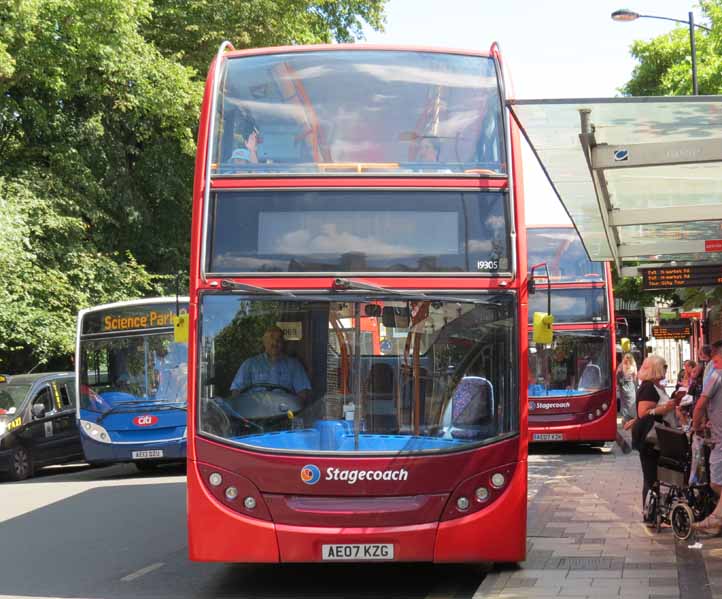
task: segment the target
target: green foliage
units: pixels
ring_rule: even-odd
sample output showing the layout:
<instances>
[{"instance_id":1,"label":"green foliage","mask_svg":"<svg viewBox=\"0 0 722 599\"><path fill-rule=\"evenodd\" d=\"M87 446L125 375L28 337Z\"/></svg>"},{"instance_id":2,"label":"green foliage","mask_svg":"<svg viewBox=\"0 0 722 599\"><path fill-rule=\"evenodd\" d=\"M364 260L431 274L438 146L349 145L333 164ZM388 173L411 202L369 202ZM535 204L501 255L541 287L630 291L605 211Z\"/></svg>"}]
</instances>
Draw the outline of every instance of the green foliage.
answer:
<instances>
[{"instance_id":1,"label":"green foliage","mask_svg":"<svg viewBox=\"0 0 722 599\"><path fill-rule=\"evenodd\" d=\"M676 305L681 303L675 291L657 291L651 292L642 290L642 276L629 277L631 276L620 277L617 272L616 268L612 268L612 275L614 296L625 301L633 302L637 302L640 307L650 307L655 305L659 302Z\"/></svg>"},{"instance_id":2,"label":"green foliage","mask_svg":"<svg viewBox=\"0 0 722 599\"><path fill-rule=\"evenodd\" d=\"M362 37L362 28L364 21L379 31L384 27L383 8L387 0L197 0L193 2L182 0L156 0L153 4L153 19L145 24L144 35L166 54L178 57L181 62L204 74L223 40L230 40L236 49L270 46L340 42L351 42Z\"/></svg>"},{"instance_id":3,"label":"green foliage","mask_svg":"<svg viewBox=\"0 0 722 599\"><path fill-rule=\"evenodd\" d=\"M668 33L648 41L635 41L630 52L640 62L633 72L632 79L620 90L626 95L692 95L692 76L689 31L688 27L680 25ZM699 90L699 94L718 94L722 92L722 0L703 0L700 5L705 16L703 25L711 27L711 33L695 28L695 39Z\"/></svg>"},{"instance_id":4,"label":"green foliage","mask_svg":"<svg viewBox=\"0 0 722 599\"><path fill-rule=\"evenodd\" d=\"M230 39L239 47L355 39L360 36L362 22L381 28L383 0L243 0L183 2L176 0L14 0L0 3L0 270L4 277L0 298L0 371L21 371L72 352L76 311L81 307L127 298L175 292L175 272L187 270L196 128L206 68L222 39Z\"/></svg>"}]
</instances>

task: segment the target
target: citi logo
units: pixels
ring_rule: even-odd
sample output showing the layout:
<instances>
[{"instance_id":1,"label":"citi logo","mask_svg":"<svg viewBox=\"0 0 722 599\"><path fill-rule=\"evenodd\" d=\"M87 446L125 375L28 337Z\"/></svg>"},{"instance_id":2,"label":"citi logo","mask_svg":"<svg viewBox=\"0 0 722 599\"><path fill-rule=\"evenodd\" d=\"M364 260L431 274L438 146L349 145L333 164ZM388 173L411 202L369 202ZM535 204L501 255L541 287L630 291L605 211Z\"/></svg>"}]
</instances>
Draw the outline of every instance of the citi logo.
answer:
<instances>
[{"instance_id":1,"label":"citi logo","mask_svg":"<svg viewBox=\"0 0 722 599\"><path fill-rule=\"evenodd\" d=\"M151 415L144 415L138 416L133 419L133 424L137 426L152 426L158 422L158 417Z\"/></svg>"},{"instance_id":2,"label":"citi logo","mask_svg":"<svg viewBox=\"0 0 722 599\"><path fill-rule=\"evenodd\" d=\"M301 480L306 484L311 485L315 485L320 479L320 471L318 467L312 464L310 464L303 467L300 474Z\"/></svg>"}]
</instances>

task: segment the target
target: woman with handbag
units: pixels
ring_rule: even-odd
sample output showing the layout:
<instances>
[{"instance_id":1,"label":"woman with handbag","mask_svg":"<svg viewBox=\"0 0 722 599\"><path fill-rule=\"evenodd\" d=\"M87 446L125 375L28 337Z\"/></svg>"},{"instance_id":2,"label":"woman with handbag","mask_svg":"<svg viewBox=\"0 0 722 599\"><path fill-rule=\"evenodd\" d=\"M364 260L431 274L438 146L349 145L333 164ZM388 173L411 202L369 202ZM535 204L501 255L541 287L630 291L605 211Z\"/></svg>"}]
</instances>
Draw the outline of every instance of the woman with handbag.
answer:
<instances>
[{"instance_id":1,"label":"woman with handbag","mask_svg":"<svg viewBox=\"0 0 722 599\"><path fill-rule=\"evenodd\" d=\"M663 357L651 355L644 359L638 373L639 385L636 396L637 417L634 421L632 427L632 446L639 451L643 475L643 508L648 493L657 480L657 465L659 457L659 453L654 444L656 440L655 429L655 424L664 422L664 417L674 413L676 405L668 396L661 382L665 378L667 365Z\"/></svg>"}]
</instances>

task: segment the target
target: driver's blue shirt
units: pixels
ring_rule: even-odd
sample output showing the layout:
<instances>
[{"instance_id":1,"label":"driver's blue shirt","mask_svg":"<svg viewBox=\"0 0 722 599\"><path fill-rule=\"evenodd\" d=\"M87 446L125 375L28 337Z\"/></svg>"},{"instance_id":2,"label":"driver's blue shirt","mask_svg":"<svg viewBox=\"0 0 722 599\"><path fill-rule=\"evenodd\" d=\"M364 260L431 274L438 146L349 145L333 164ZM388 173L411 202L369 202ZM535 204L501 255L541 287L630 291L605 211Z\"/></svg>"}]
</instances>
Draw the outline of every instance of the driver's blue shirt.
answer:
<instances>
[{"instance_id":1,"label":"driver's blue shirt","mask_svg":"<svg viewBox=\"0 0 722 599\"><path fill-rule=\"evenodd\" d=\"M297 359L283 355L278 357L275 361L271 361L265 352L245 360L238 370L230 386L230 390L239 390L256 385L269 384L283 386L297 393L311 388L310 382L302 365Z\"/></svg>"}]
</instances>

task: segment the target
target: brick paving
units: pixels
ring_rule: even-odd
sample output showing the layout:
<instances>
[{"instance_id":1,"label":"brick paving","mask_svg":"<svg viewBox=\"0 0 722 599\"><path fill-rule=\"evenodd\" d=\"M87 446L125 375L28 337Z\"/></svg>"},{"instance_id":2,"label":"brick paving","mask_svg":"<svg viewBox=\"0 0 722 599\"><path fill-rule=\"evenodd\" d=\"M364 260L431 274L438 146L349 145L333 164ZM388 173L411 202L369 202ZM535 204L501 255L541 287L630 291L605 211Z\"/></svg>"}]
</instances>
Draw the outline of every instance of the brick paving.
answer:
<instances>
[{"instance_id":1,"label":"brick paving","mask_svg":"<svg viewBox=\"0 0 722 599\"><path fill-rule=\"evenodd\" d=\"M475 594L474 598L491 597L508 599L557 597L573 599L618 597L624 599L722 599L722 537L700 537L701 549L688 548L696 540L676 541L670 527L663 527L659 534L643 525L641 513L641 470L637 451L625 456L614 443L603 450L589 449L533 448L529 460L528 560L517 568L498 566L491 571Z\"/></svg>"}]
</instances>

